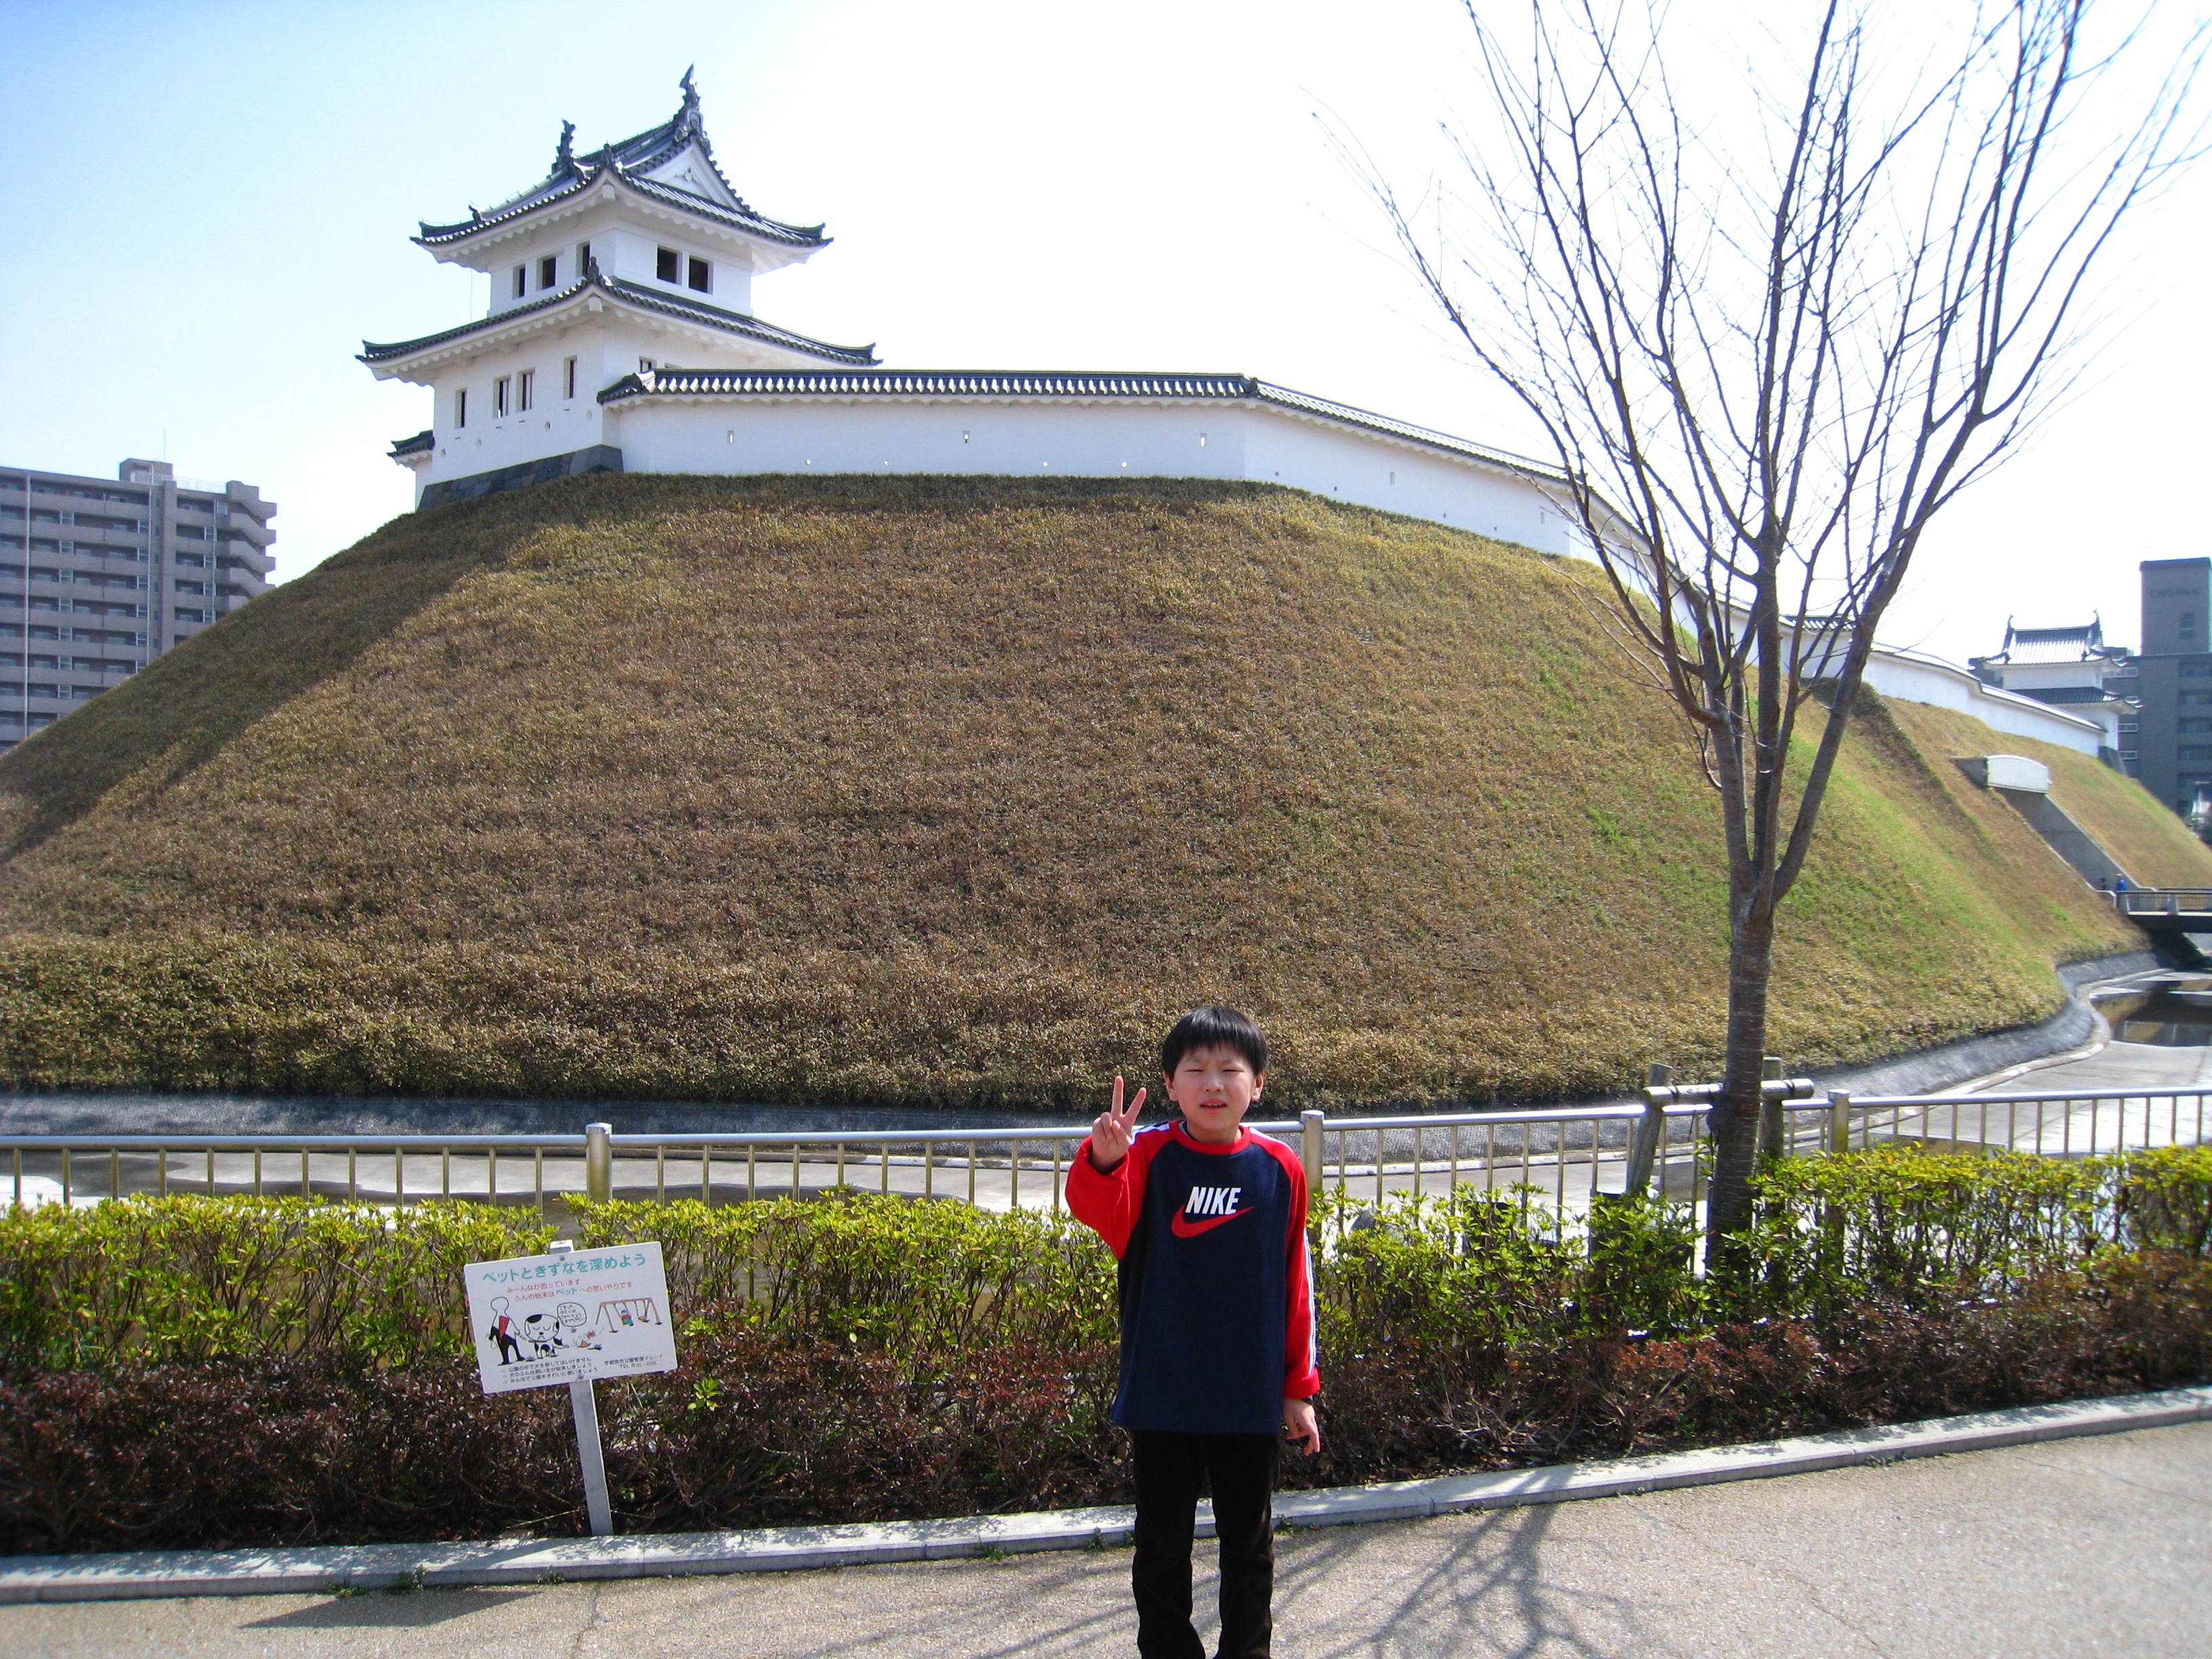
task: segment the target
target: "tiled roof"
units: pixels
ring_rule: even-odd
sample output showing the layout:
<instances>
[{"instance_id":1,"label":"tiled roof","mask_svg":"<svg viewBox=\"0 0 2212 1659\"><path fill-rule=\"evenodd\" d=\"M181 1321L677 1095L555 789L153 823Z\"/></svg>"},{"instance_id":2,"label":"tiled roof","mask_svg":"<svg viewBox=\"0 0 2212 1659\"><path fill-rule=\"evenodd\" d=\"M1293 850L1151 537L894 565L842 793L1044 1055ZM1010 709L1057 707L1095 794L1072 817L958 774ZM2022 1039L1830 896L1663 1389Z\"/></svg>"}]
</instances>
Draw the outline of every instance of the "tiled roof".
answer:
<instances>
[{"instance_id":1,"label":"tiled roof","mask_svg":"<svg viewBox=\"0 0 2212 1659\"><path fill-rule=\"evenodd\" d=\"M872 347L842 347L823 343L745 315L693 301L662 294L626 280L604 277L594 261L583 278L555 293L431 336L396 343L364 343L358 360L371 365L394 361L567 304L592 289L617 301L837 363L867 365L876 362Z\"/></svg>"},{"instance_id":2,"label":"tiled roof","mask_svg":"<svg viewBox=\"0 0 2212 1659\"><path fill-rule=\"evenodd\" d=\"M389 453L392 459L400 459L416 454L427 453L434 447L434 429L426 429L412 436L395 441Z\"/></svg>"},{"instance_id":3,"label":"tiled roof","mask_svg":"<svg viewBox=\"0 0 2212 1659\"><path fill-rule=\"evenodd\" d=\"M1558 483L1558 471L1523 457L1240 374L1218 374L1000 371L936 371L690 370L666 368L624 377L598 395L606 405L639 398L699 396L827 399L1189 402L1253 402L1365 429L1522 474Z\"/></svg>"},{"instance_id":4,"label":"tiled roof","mask_svg":"<svg viewBox=\"0 0 2212 1659\"><path fill-rule=\"evenodd\" d=\"M2012 664L2041 664L2081 663L2102 659L2108 653L2101 647L2092 647L2078 639L2065 641L2031 641L2016 639L2002 656Z\"/></svg>"},{"instance_id":5,"label":"tiled roof","mask_svg":"<svg viewBox=\"0 0 2212 1659\"><path fill-rule=\"evenodd\" d=\"M540 208L582 192L605 178L638 194L767 240L796 246L817 248L829 245L822 226L801 227L781 223L750 211L733 212L715 203L659 181L635 175L618 163L608 162L555 181L510 204L453 224L434 226L424 222L415 241L427 248L459 241L495 226L520 219Z\"/></svg>"},{"instance_id":6,"label":"tiled roof","mask_svg":"<svg viewBox=\"0 0 2212 1659\"><path fill-rule=\"evenodd\" d=\"M2019 664L2084 663L2124 656L2125 649L2106 645L2102 635L2100 618L2094 618L2089 624L2053 628L2021 628L2008 622L2002 651L1984 661Z\"/></svg>"},{"instance_id":7,"label":"tiled roof","mask_svg":"<svg viewBox=\"0 0 2212 1659\"><path fill-rule=\"evenodd\" d=\"M462 240L487 228L522 218L540 208L576 195L606 178L636 192L769 240L811 248L827 246L823 226L801 227L777 222L757 212L736 193L717 163L700 118L697 94L686 71L684 104L671 121L578 158L570 150L573 124L565 124L551 173L540 184L487 211L471 209L469 219L442 226L422 222L417 244L431 247ZM694 141L737 206L735 212L714 200L645 176Z\"/></svg>"},{"instance_id":8,"label":"tiled roof","mask_svg":"<svg viewBox=\"0 0 2212 1659\"><path fill-rule=\"evenodd\" d=\"M605 279L605 288L639 307L833 361L862 367L877 362L873 346L849 347L828 344L750 317L686 297L664 293L624 278Z\"/></svg>"}]
</instances>

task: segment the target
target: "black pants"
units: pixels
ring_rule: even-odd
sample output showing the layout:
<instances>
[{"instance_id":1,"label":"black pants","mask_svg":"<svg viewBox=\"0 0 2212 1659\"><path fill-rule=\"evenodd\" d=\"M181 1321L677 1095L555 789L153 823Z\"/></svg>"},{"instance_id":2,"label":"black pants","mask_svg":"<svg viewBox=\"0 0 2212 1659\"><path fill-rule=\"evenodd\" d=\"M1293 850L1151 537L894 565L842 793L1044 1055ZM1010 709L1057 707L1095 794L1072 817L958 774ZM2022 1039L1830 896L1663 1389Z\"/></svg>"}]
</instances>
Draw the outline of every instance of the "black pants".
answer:
<instances>
[{"instance_id":1,"label":"black pants","mask_svg":"<svg viewBox=\"0 0 2212 1659\"><path fill-rule=\"evenodd\" d=\"M1221 1659L1268 1659L1272 1634L1273 1537L1272 1497L1279 1447L1279 1435L1200 1434L1132 1430L1136 1506L1132 1583L1139 1619L1138 1650L1143 1659L1204 1659L1204 1647L1192 1625L1192 1549L1195 1509L1202 1482L1210 1487L1219 1546Z\"/></svg>"}]
</instances>

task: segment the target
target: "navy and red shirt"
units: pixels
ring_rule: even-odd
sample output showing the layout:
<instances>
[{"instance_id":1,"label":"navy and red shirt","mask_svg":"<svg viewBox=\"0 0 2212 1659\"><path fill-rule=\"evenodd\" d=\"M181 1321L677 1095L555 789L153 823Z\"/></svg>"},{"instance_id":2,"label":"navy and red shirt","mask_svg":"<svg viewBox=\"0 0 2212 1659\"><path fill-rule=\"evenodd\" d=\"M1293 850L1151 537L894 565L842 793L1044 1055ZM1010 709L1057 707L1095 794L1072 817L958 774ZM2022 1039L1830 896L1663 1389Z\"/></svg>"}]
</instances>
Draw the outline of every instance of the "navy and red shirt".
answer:
<instances>
[{"instance_id":1,"label":"navy and red shirt","mask_svg":"<svg viewBox=\"0 0 2212 1659\"><path fill-rule=\"evenodd\" d=\"M1108 1174L1098 1173L1086 1144L1073 1162L1066 1192L1071 1213L1101 1234L1119 1261L1120 1377L1112 1419L1126 1428L1198 1433L1278 1433L1284 1399L1311 1397L1318 1389L1304 1170L1296 1153L1282 1143L1242 1127L1235 1142L1214 1145L1195 1140L1180 1121L1139 1131L1124 1160Z\"/></svg>"}]
</instances>

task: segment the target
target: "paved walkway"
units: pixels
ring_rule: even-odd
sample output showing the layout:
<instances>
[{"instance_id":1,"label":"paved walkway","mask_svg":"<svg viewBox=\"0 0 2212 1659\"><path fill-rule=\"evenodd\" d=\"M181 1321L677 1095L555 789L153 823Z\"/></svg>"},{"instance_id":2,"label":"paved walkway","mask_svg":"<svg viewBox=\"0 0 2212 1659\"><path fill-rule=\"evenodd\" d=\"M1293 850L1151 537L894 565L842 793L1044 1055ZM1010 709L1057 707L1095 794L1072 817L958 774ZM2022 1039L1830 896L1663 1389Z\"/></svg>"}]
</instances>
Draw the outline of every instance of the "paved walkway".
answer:
<instances>
[{"instance_id":1,"label":"paved walkway","mask_svg":"<svg viewBox=\"0 0 2212 1659\"><path fill-rule=\"evenodd\" d=\"M1284 1659L1512 1655L1516 1659L1841 1658L1881 1655L1967 1659L2200 1658L2212 1642L2212 1423L1784 1479L1411 1523L1316 1532L1283 1538L1276 1651ZM416 1659L499 1653L593 1659L765 1659L1133 1653L1125 1551L837 1571L334 1597L270 1597L0 1607L0 1651L15 1659L89 1659L89 1656L386 1656Z\"/></svg>"}]
</instances>

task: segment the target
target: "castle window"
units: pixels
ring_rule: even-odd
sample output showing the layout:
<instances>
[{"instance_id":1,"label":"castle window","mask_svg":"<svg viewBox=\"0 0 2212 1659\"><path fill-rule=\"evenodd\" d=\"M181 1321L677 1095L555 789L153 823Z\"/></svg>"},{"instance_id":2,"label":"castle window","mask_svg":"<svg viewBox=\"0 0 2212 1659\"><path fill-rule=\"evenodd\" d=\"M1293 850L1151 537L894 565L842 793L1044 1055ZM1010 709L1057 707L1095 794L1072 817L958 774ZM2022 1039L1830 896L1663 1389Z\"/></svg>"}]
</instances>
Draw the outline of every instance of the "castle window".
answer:
<instances>
[{"instance_id":1,"label":"castle window","mask_svg":"<svg viewBox=\"0 0 2212 1659\"><path fill-rule=\"evenodd\" d=\"M681 281L681 257L677 250L663 246L657 249L656 274L658 280L672 283Z\"/></svg>"},{"instance_id":2,"label":"castle window","mask_svg":"<svg viewBox=\"0 0 2212 1659\"><path fill-rule=\"evenodd\" d=\"M688 260L688 286L695 291L711 292L711 265L708 260L694 257Z\"/></svg>"},{"instance_id":3,"label":"castle window","mask_svg":"<svg viewBox=\"0 0 2212 1659\"><path fill-rule=\"evenodd\" d=\"M2192 634L2194 630L2195 617L2193 612L2181 612L2179 617L2179 633L2185 636Z\"/></svg>"},{"instance_id":4,"label":"castle window","mask_svg":"<svg viewBox=\"0 0 2212 1659\"><path fill-rule=\"evenodd\" d=\"M513 270L513 298L520 300L526 296L527 271L526 267L519 265Z\"/></svg>"},{"instance_id":5,"label":"castle window","mask_svg":"<svg viewBox=\"0 0 2212 1659\"><path fill-rule=\"evenodd\" d=\"M534 401L534 369L521 371L517 377L517 408L519 412L526 412L532 408Z\"/></svg>"},{"instance_id":6,"label":"castle window","mask_svg":"<svg viewBox=\"0 0 2212 1659\"><path fill-rule=\"evenodd\" d=\"M538 261L538 285L541 289L550 289L556 285L557 272L557 258L554 256L544 256Z\"/></svg>"},{"instance_id":7,"label":"castle window","mask_svg":"<svg viewBox=\"0 0 2212 1659\"><path fill-rule=\"evenodd\" d=\"M458 388L454 393L454 426L456 429L465 428L467 420L468 393L466 388Z\"/></svg>"},{"instance_id":8,"label":"castle window","mask_svg":"<svg viewBox=\"0 0 2212 1659\"><path fill-rule=\"evenodd\" d=\"M564 378L563 398L572 400L575 395L577 359L572 356L566 359L564 364Z\"/></svg>"},{"instance_id":9,"label":"castle window","mask_svg":"<svg viewBox=\"0 0 2212 1659\"><path fill-rule=\"evenodd\" d=\"M495 419L504 417L509 413L511 386L511 377L501 376L495 379L494 385L494 414Z\"/></svg>"},{"instance_id":10,"label":"castle window","mask_svg":"<svg viewBox=\"0 0 2212 1659\"><path fill-rule=\"evenodd\" d=\"M592 259L592 246L586 241L578 245L576 258L576 270L580 280L587 273Z\"/></svg>"}]
</instances>

